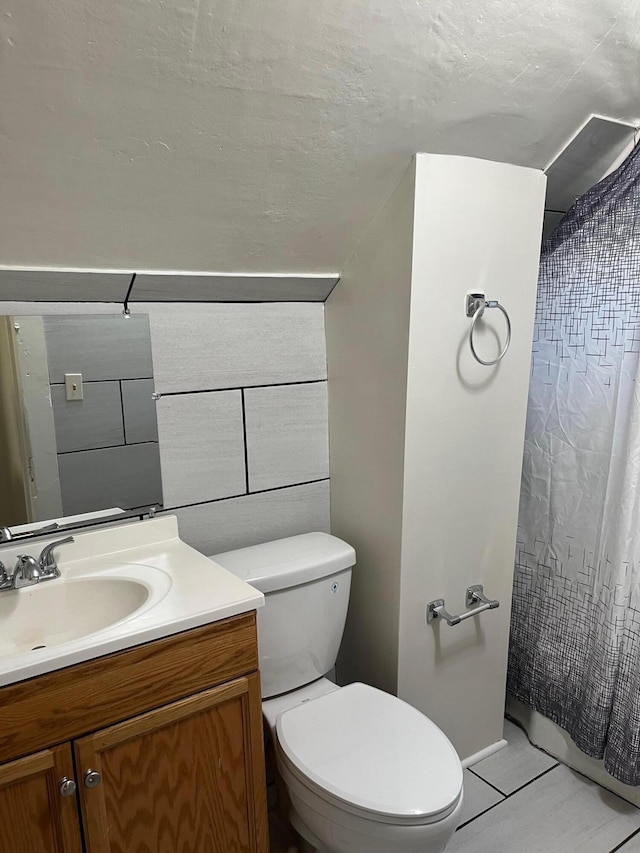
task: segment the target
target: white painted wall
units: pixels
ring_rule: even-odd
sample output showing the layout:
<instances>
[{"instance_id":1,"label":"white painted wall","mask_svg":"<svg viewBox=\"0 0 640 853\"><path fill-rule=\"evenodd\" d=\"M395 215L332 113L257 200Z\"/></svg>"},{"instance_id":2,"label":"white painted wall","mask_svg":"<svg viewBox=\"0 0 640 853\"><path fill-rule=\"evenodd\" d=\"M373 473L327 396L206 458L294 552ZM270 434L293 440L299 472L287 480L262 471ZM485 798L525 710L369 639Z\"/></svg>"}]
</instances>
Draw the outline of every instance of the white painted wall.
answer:
<instances>
[{"instance_id":1,"label":"white painted wall","mask_svg":"<svg viewBox=\"0 0 640 853\"><path fill-rule=\"evenodd\" d=\"M431 717L451 738L463 759L501 739L513 560L545 178L539 171L467 158L420 154L361 242L326 310L332 481L332 531L354 544L358 557L344 647L338 670L340 680L362 679L394 691ZM466 340L465 294L477 289L507 306L513 322L513 341L505 360L494 369L473 362ZM463 609L466 586L483 582L488 594L501 600L501 608L455 627L426 625L427 601L444 597L452 612ZM499 314L493 310L477 345L491 359L505 330Z\"/></svg>"},{"instance_id":2,"label":"white painted wall","mask_svg":"<svg viewBox=\"0 0 640 853\"><path fill-rule=\"evenodd\" d=\"M328 366L330 455L332 482L331 505L331 530L356 548L358 564L353 574L348 622L338 664L338 677L343 683L358 679L395 693L397 689L398 629L403 492L403 468L413 220L415 165L413 160L399 185L374 220L346 266L339 286L332 293L325 306Z\"/></svg>"},{"instance_id":3,"label":"white painted wall","mask_svg":"<svg viewBox=\"0 0 640 853\"><path fill-rule=\"evenodd\" d=\"M2 131L0 141L0 260L5 264L109 268L284 272L340 270L374 213L396 185L414 151L462 154L535 167L545 166L591 112L638 122L640 79L640 0L474 0L348 0L1 0L0 15Z\"/></svg>"},{"instance_id":4,"label":"white painted wall","mask_svg":"<svg viewBox=\"0 0 640 853\"><path fill-rule=\"evenodd\" d=\"M511 591L541 229L546 179L540 171L466 158L421 155L417 157L405 458L398 687L399 695L429 715L450 736L463 759L502 738ZM500 301L510 313L513 331L511 346L503 361L493 369L474 362L467 343L468 320L463 312L466 293L477 289ZM482 582L489 597L500 599L502 607L453 627L425 623L426 602L443 597L451 613L463 611L466 586ZM489 333L478 337L478 347L488 360L497 354L497 340ZM502 342L506 324L496 308L486 319Z\"/></svg>"}]
</instances>

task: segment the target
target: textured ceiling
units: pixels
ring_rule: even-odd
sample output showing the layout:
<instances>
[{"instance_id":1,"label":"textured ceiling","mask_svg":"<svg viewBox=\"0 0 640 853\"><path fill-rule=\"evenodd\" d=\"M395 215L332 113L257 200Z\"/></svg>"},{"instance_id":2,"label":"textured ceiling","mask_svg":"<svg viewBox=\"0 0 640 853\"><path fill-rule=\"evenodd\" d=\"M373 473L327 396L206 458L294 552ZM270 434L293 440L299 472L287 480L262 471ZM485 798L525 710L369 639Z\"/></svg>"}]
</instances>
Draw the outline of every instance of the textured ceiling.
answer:
<instances>
[{"instance_id":1,"label":"textured ceiling","mask_svg":"<svg viewBox=\"0 0 640 853\"><path fill-rule=\"evenodd\" d=\"M469 155L543 168L591 112L636 122L640 116L640 0L289 0L0 0L0 264L278 272L327 272L340 270L367 222L392 189L415 151Z\"/></svg>"}]
</instances>

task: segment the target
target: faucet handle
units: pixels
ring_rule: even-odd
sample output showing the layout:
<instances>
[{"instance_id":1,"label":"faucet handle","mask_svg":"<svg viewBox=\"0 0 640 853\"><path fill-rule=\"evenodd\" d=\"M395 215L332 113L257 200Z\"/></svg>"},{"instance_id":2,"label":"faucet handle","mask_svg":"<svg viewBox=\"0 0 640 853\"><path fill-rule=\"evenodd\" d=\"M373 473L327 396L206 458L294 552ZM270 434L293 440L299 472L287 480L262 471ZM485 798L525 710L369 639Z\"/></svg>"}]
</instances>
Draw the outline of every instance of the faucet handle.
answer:
<instances>
[{"instance_id":1,"label":"faucet handle","mask_svg":"<svg viewBox=\"0 0 640 853\"><path fill-rule=\"evenodd\" d=\"M38 583L42 576L38 563L34 557L22 554L18 556L12 579L14 589L19 589L23 587L30 586Z\"/></svg>"},{"instance_id":2,"label":"faucet handle","mask_svg":"<svg viewBox=\"0 0 640 853\"><path fill-rule=\"evenodd\" d=\"M60 573L55 560L54 549L60 545L74 542L74 537L70 536L65 538L59 539L52 542L47 545L42 549L38 562L40 568L44 573L53 577L59 577Z\"/></svg>"},{"instance_id":3,"label":"faucet handle","mask_svg":"<svg viewBox=\"0 0 640 853\"><path fill-rule=\"evenodd\" d=\"M18 576L18 574L25 579L39 579L40 575L40 567L38 562L33 556L22 554L18 555L14 573L14 577Z\"/></svg>"}]
</instances>

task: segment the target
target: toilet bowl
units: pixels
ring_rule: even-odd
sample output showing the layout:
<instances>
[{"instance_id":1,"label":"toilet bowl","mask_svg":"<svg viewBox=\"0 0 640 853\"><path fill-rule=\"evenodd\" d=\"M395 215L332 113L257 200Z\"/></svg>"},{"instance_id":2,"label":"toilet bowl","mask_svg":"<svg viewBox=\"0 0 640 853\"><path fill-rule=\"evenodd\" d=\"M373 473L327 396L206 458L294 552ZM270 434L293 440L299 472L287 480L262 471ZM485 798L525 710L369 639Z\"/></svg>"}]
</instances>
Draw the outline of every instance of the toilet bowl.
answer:
<instances>
[{"instance_id":1,"label":"toilet bowl","mask_svg":"<svg viewBox=\"0 0 640 853\"><path fill-rule=\"evenodd\" d=\"M261 674L263 678L263 714L273 738L278 770L289 792L291 824L312 847L323 853L439 853L444 850L459 821L463 798L463 776L459 757L445 734L424 714L396 697L361 682L339 687L324 677L333 667L343 631L355 553L349 545L327 534L312 533L212 556L213 560L264 591L266 604L258 613L258 636Z\"/></svg>"},{"instance_id":2,"label":"toilet bowl","mask_svg":"<svg viewBox=\"0 0 640 853\"><path fill-rule=\"evenodd\" d=\"M288 789L293 812L292 823L299 833L318 848L343 853L438 853L444 849L457 825L462 805L462 770L457 754L446 737L428 718L397 698L364 684L356 683L338 689L329 682L315 687L316 696L282 712L264 702L264 716L270 725L276 712L274 742L279 771Z\"/></svg>"}]
</instances>

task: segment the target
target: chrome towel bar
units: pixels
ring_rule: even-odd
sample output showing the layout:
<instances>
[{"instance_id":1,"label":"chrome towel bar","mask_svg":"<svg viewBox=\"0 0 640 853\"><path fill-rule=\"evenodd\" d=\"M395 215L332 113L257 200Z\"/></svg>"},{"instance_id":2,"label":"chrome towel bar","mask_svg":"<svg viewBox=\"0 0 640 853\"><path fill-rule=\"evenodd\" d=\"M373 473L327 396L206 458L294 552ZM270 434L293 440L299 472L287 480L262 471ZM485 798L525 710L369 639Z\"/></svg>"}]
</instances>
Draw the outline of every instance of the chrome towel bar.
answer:
<instances>
[{"instance_id":1,"label":"chrome towel bar","mask_svg":"<svg viewBox=\"0 0 640 853\"><path fill-rule=\"evenodd\" d=\"M445 599L437 599L429 602L427 606L426 617L428 623L440 618L445 620L449 626L453 626L458 624L463 621L489 609L494 609L499 607L499 601L487 598L484 594L483 585L478 584L467 587L465 599L465 604L467 608L472 608L458 615L452 615L445 608Z\"/></svg>"}]
</instances>

